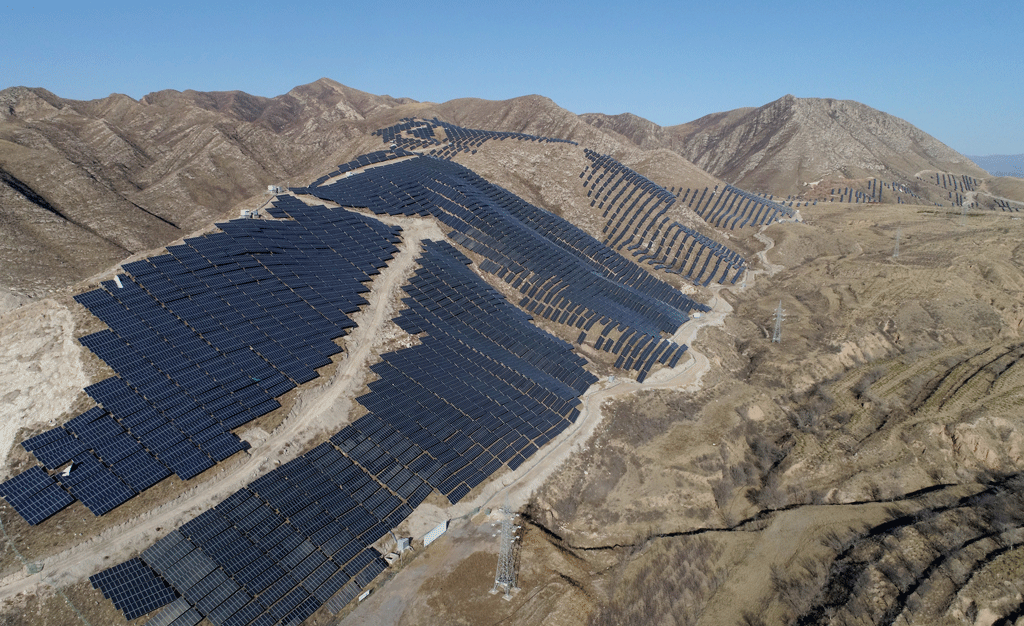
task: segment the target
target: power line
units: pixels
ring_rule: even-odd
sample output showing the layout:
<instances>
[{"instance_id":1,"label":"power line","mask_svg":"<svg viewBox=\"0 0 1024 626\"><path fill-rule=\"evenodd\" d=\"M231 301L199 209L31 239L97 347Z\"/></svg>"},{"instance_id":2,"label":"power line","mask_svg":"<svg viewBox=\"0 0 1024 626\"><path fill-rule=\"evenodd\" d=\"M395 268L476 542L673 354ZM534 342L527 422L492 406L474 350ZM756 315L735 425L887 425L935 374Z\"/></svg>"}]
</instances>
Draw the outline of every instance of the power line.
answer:
<instances>
[{"instance_id":1,"label":"power line","mask_svg":"<svg viewBox=\"0 0 1024 626\"><path fill-rule=\"evenodd\" d=\"M504 599L511 599L513 590L518 590L517 581L517 571L515 559L515 543L517 539L516 531L521 527L514 525L515 518L519 516L510 509L507 492L505 502L500 511L502 515L501 524L501 533L499 558L496 570L494 586L491 591L492 594L498 592L499 588L505 590Z\"/></svg>"}]
</instances>

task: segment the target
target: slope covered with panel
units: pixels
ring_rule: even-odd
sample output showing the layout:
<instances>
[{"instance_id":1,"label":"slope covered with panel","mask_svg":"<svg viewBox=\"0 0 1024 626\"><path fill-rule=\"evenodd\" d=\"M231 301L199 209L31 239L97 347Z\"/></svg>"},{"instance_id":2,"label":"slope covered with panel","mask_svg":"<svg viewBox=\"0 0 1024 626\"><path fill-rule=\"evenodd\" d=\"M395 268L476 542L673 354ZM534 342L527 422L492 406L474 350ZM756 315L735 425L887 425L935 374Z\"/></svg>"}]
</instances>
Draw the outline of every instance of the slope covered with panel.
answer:
<instances>
[{"instance_id":1,"label":"slope covered with panel","mask_svg":"<svg viewBox=\"0 0 1024 626\"><path fill-rule=\"evenodd\" d=\"M141 555L146 568L133 567L138 585L152 587L154 575L175 592L165 595L169 605L153 618L162 624L185 614L223 625L298 623L325 604L336 613L386 567L373 544L398 525L436 488L454 504L505 464L514 469L575 421L580 409L579 395L596 380L570 345L534 327L526 315L468 269L469 260L447 243L426 242L418 270L404 289L406 307L395 320L404 330L422 337L418 345L386 354L373 369L379 377L358 400L370 411L314 449L263 476L157 542ZM95 578L109 580L109 569Z\"/></svg>"},{"instance_id":2,"label":"slope covered with panel","mask_svg":"<svg viewBox=\"0 0 1024 626\"><path fill-rule=\"evenodd\" d=\"M501 188L491 184L461 165L431 157L415 157L369 169L322 185L300 190L345 206L367 208L379 214L433 216L452 230L448 237L466 249L481 256L480 269L494 275L520 294L518 304L530 313L578 331L577 344L587 341L589 334L605 336L614 329L623 340L599 348L618 356L616 366L637 370L641 381L655 364L668 364L686 349L662 338L662 334L673 334L689 317L690 311L708 309L657 278L564 219L529 204Z\"/></svg>"},{"instance_id":3,"label":"slope covered with panel","mask_svg":"<svg viewBox=\"0 0 1024 626\"><path fill-rule=\"evenodd\" d=\"M105 281L101 288L75 297L110 328L79 340L118 373L84 389L98 405L62 425L22 442L49 471L71 462L70 471L56 476L61 486L41 488L29 498L19 489L7 499L28 521L36 523L72 502L68 491L99 516L174 473L185 481L250 445L230 431L280 406L275 397L318 376L316 369L331 362L331 356L342 351L334 341L355 325L348 316L364 304L365 285L394 254L401 230L353 213L296 208L294 221L236 220L219 225L221 232L190 239L159 256L127 264L116 281ZM305 205L290 197L281 197L278 203Z\"/></svg>"},{"instance_id":4,"label":"slope covered with panel","mask_svg":"<svg viewBox=\"0 0 1024 626\"><path fill-rule=\"evenodd\" d=\"M385 569L375 543L403 522L433 492L457 504L504 467L513 472L576 421L582 395L597 379L571 344L538 328L542 319L575 340L615 356L615 366L635 370L641 382L658 363L674 367L687 348L668 339L694 312L709 310L616 251L631 243L628 232L661 217L653 207L620 206L629 221L605 243L553 214L528 203L453 161L398 151L369 153L298 191L384 215L429 217L444 225L451 242L425 242L394 323L415 340L371 365L368 392L356 399L368 412L315 448L260 477L143 552L141 558L93 580L129 616L162 608L154 623L274 624L300 622L324 605L337 612ZM77 299L110 328L81 339L118 374L86 389L98 406L24 443L43 464L0 488L37 523L76 497L100 515L173 473L188 479L248 445L231 431L278 406L277 396L314 378L340 349L334 341L355 325L348 316L365 304L366 283L399 251L400 229L343 208L334 209L281 195L267 212L275 219L236 220L218 225L220 232L187 240L164 255L125 265L125 273ZM442 126L465 149L493 140L543 141L529 136L499 135ZM657 190L632 176L627 182L660 199ZM482 279L471 267L492 277L513 299ZM51 476L69 463L70 473Z\"/></svg>"}]
</instances>

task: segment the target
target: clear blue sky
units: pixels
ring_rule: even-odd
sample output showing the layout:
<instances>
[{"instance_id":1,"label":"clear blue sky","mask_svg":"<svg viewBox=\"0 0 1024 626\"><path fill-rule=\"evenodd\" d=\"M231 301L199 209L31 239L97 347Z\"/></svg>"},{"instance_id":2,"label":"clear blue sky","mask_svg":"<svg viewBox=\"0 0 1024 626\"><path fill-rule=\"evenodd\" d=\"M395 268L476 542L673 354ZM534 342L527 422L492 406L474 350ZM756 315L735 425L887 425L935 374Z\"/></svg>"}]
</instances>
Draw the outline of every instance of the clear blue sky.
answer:
<instances>
[{"instance_id":1,"label":"clear blue sky","mask_svg":"<svg viewBox=\"0 0 1024 626\"><path fill-rule=\"evenodd\" d=\"M556 2L547 1L414 3L406 1L264 3L260 2L26 2L4 4L0 88L18 85L44 87L64 98L93 99L117 92L136 98L160 89L239 90L270 97L325 76L364 91L438 102L468 96L498 100L537 92L573 112L634 113L665 126L682 123L712 112L765 104L786 94L856 100L906 120L965 154L1024 154L1024 4L1020 0L827 2L742 0L731 2Z\"/></svg>"}]
</instances>

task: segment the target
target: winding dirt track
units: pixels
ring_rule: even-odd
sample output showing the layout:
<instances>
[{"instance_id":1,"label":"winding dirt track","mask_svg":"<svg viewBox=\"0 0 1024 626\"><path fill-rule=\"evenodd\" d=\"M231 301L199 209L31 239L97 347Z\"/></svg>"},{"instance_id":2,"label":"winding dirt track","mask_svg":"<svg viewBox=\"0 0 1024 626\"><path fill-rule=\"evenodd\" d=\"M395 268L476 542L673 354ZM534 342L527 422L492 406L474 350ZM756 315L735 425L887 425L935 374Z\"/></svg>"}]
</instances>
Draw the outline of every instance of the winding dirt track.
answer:
<instances>
[{"instance_id":1,"label":"winding dirt track","mask_svg":"<svg viewBox=\"0 0 1024 626\"><path fill-rule=\"evenodd\" d=\"M589 388L582 398L583 406L574 426L561 434L515 472L506 474L488 482L477 497L446 509L421 505L410 519L413 534L418 536L444 519L469 518L478 508L502 506L507 496L510 507L520 508L554 471L576 451L585 445L603 419L603 406L607 401L642 390L667 388L692 392L699 389L702 377L710 368L709 358L692 348L692 342L702 327L721 325L732 309L726 301L716 295L711 300L712 311L683 325L673 337L673 341L685 343L691 346L687 353L691 358L673 369L661 369L642 383L627 379L602 380ZM403 569L393 581L373 593L368 600L358 605L339 623L363 626L397 626L425 581L440 571L449 571L452 564L460 561L477 550L493 548L494 540L486 529L481 536L479 524L465 522L452 528L451 533L457 537L457 543L447 545L440 562Z\"/></svg>"},{"instance_id":2,"label":"winding dirt track","mask_svg":"<svg viewBox=\"0 0 1024 626\"><path fill-rule=\"evenodd\" d=\"M108 529L85 542L43 560L42 583L52 586L65 586L87 577L147 547L165 533L156 528L173 528L190 520L278 464L294 458L310 441L326 432L334 432L347 422L353 396L366 379L368 359L384 340L381 329L397 312L401 287L413 271L423 240L443 236L435 223L425 220L398 220L404 229L403 239L393 260L374 280L368 306L352 316L358 325L346 338L346 352L334 376L322 386L305 391L287 418L267 439L249 451L249 456L233 462L226 462L216 475L190 489L178 497L119 526ZM0 600L9 598L40 585L39 576L30 576L24 569L0 581Z\"/></svg>"},{"instance_id":3,"label":"winding dirt track","mask_svg":"<svg viewBox=\"0 0 1024 626\"><path fill-rule=\"evenodd\" d=\"M358 325L346 339L346 353L333 377L321 386L305 391L281 426L239 460L223 464L218 474L162 505L67 550L42 560L42 576L29 576L24 569L0 581L0 601L30 590L42 591L39 586L65 587L141 551L165 533L156 529L176 527L188 521L275 466L293 458L313 440L327 432L335 432L348 422L355 393L368 377L368 362L386 339L382 329L398 311L402 287L415 268L423 240L444 238L436 223L428 219L385 217L382 221L403 226L403 240L392 262L374 279L368 305L352 317ZM699 328L721 324L732 307L716 295L712 301L712 311L681 326L672 340L691 345L687 360L673 369L661 369L642 383L627 379L601 380L584 393L582 410L574 426L548 444L532 462L487 483L476 498L445 509L423 504L408 520L413 534L418 536L442 520L463 517L488 504L499 494L507 495L514 506L521 506L546 478L588 440L603 418L602 406L606 401L641 390L665 388L695 391L710 366L708 358L691 347ZM763 238L769 250L773 241Z\"/></svg>"}]
</instances>

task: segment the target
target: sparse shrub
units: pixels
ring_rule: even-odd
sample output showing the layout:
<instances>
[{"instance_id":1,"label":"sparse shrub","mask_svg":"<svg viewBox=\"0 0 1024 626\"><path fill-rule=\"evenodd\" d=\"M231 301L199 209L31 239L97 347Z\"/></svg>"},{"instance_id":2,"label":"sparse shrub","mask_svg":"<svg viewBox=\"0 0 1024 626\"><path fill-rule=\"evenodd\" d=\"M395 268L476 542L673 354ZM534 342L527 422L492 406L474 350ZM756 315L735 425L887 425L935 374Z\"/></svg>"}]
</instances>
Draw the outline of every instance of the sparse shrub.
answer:
<instances>
[{"instance_id":1,"label":"sparse shrub","mask_svg":"<svg viewBox=\"0 0 1024 626\"><path fill-rule=\"evenodd\" d=\"M835 399L829 388L829 383L823 382L816 385L804 395L790 398L790 404L793 408L787 413L792 426L802 432L815 434L821 432L821 427L824 416L830 413L835 406Z\"/></svg>"},{"instance_id":2,"label":"sparse shrub","mask_svg":"<svg viewBox=\"0 0 1024 626\"><path fill-rule=\"evenodd\" d=\"M747 610L742 612L741 618L743 626L767 626L766 623L759 613Z\"/></svg>"},{"instance_id":3,"label":"sparse shrub","mask_svg":"<svg viewBox=\"0 0 1024 626\"><path fill-rule=\"evenodd\" d=\"M818 594L826 580L829 572L828 565L808 557L803 559L794 567L786 570L775 564L770 567L770 577L773 593L782 601L792 619L810 609L811 603Z\"/></svg>"},{"instance_id":4,"label":"sparse shrub","mask_svg":"<svg viewBox=\"0 0 1024 626\"><path fill-rule=\"evenodd\" d=\"M828 548L837 555L844 551L848 544L835 529L829 528L822 536L819 541L822 545Z\"/></svg>"},{"instance_id":5,"label":"sparse shrub","mask_svg":"<svg viewBox=\"0 0 1024 626\"><path fill-rule=\"evenodd\" d=\"M608 596L590 617L590 626L689 626L698 622L708 601L724 579L724 570L716 563L721 554L721 548L709 539L699 537L661 540L662 549L654 548L641 554L636 545L625 549L620 556L620 561L610 574L607 582Z\"/></svg>"},{"instance_id":6,"label":"sparse shrub","mask_svg":"<svg viewBox=\"0 0 1024 626\"><path fill-rule=\"evenodd\" d=\"M856 397L859 399L863 398L870 388L872 384L884 376L886 369L881 366L876 366L862 376L858 382L854 385L852 389Z\"/></svg>"}]
</instances>

